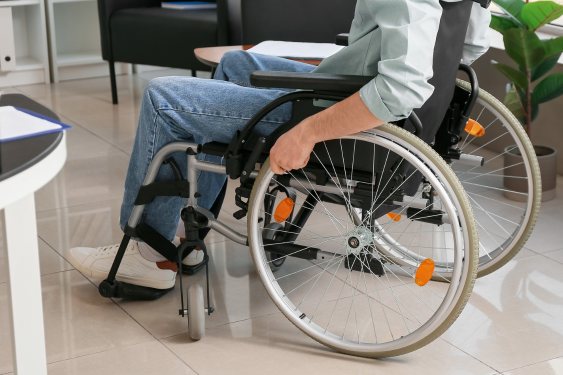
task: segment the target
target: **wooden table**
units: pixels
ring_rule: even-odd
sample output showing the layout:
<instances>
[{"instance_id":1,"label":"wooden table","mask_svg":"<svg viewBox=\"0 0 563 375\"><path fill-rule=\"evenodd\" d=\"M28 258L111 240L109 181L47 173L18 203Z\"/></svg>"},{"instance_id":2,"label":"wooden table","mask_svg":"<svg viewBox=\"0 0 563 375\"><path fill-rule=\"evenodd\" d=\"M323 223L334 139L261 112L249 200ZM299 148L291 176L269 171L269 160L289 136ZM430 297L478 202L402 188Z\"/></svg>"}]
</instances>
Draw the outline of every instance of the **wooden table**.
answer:
<instances>
[{"instance_id":1,"label":"wooden table","mask_svg":"<svg viewBox=\"0 0 563 375\"><path fill-rule=\"evenodd\" d=\"M34 193L49 182L63 167L66 157L65 134L57 133L25 139L0 143L0 208L4 217L4 234L8 263L10 314L12 326L12 338L14 362L14 373L20 375L47 375L42 298ZM23 107L39 112L42 107L20 94L7 94L0 97L0 105L10 105Z\"/></svg>"},{"instance_id":2,"label":"wooden table","mask_svg":"<svg viewBox=\"0 0 563 375\"><path fill-rule=\"evenodd\" d=\"M244 51L249 49L253 47L253 45L235 45L231 46L224 46L208 47L198 48L194 49L194 53L197 59L204 64L214 68L218 65L224 54L231 51ZM320 64L321 60L295 60L305 63L316 65Z\"/></svg>"}]
</instances>

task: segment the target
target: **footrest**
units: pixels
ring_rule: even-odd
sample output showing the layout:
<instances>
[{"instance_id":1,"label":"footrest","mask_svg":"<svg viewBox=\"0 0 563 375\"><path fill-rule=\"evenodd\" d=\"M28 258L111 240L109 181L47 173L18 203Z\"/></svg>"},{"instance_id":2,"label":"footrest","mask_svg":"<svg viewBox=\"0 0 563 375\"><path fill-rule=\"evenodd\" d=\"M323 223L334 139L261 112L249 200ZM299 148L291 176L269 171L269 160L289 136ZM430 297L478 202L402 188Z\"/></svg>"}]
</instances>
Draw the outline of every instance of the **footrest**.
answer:
<instances>
[{"instance_id":1,"label":"footrest","mask_svg":"<svg viewBox=\"0 0 563 375\"><path fill-rule=\"evenodd\" d=\"M135 285L117 281L111 283L105 280L99 285L98 289L101 296L108 298L116 298L136 300L143 300L147 301L151 300L155 300L166 294L174 288L166 289L157 289Z\"/></svg>"},{"instance_id":2,"label":"footrest","mask_svg":"<svg viewBox=\"0 0 563 375\"><path fill-rule=\"evenodd\" d=\"M364 253L357 256L353 254L350 255L345 258L345 268L355 271L363 272L368 273L372 273L378 276L382 276L385 274L382 263L371 254L367 253Z\"/></svg>"}]
</instances>

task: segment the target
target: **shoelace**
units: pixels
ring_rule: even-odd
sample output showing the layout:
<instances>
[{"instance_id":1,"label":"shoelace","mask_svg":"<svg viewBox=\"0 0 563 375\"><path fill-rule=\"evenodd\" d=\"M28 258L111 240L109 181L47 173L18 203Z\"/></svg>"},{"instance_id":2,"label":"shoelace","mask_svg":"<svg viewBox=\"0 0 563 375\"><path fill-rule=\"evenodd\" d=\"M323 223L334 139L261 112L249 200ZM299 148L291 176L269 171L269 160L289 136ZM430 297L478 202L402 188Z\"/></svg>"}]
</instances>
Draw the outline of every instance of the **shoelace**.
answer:
<instances>
[{"instance_id":1,"label":"shoelace","mask_svg":"<svg viewBox=\"0 0 563 375\"><path fill-rule=\"evenodd\" d=\"M106 256L111 254L116 253L119 248L119 246L117 243L116 245L112 245L101 247L96 255L99 257L102 256ZM131 249L132 245L133 244L129 244L126 250L127 251Z\"/></svg>"}]
</instances>

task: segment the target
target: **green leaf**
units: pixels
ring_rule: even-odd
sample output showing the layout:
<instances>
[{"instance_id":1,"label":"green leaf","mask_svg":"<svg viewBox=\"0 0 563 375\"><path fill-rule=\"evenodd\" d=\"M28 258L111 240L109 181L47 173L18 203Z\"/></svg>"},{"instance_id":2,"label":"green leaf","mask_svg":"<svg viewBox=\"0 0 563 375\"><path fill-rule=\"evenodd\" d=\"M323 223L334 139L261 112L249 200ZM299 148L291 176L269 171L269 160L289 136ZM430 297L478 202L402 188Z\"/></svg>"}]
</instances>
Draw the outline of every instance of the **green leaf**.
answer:
<instances>
[{"instance_id":1,"label":"green leaf","mask_svg":"<svg viewBox=\"0 0 563 375\"><path fill-rule=\"evenodd\" d=\"M563 36L558 36L560 37L544 40L542 40L542 44L543 44L546 56L550 57L556 55L560 55L563 51Z\"/></svg>"},{"instance_id":2,"label":"green leaf","mask_svg":"<svg viewBox=\"0 0 563 375\"><path fill-rule=\"evenodd\" d=\"M512 89L508 91L504 99L504 103L506 106L515 116L523 125L526 119L525 112L522 102L519 95L513 87Z\"/></svg>"},{"instance_id":3,"label":"green leaf","mask_svg":"<svg viewBox=\"0 0 563 375\"><path fill-rule=\"evenodd\" d=\"M520 27L519 24L512 19L505 15L493 15L491 19L491 22L490 27L495 30L501 33L502 35L506 31L513 28L517 28Z\"/></svg>"},{"instance_id":4,"label":"green leaf","mask_svg":"<svg viewBox=\"0 0 563 375\"><path fill-rule=\"evenodd\" d=\"M558 54L551 57L546 58L543 62L538 65L532 72L532 81L535 81L540 78L556 66L561 55L562 54Z\"/></svg>"},{"instance_id":5,"label":"green leaf","mask_svg":"<svg viewBox=\"0 0 563 375\"><path fill-rule=\"evenodd\" d=\"M540 27L562 16L563 14L563 6L560 5L552 1L536 1L538 2L528 3L523 6L521 10L520 17L522 21L530 30L535 31Z\"/></svg>"},{"instance_id":6,"label":"green leaf","mask_svg":"<svg viewBox=\"0 0 563 375\"><path fill-rule=\"evenodd\" d=\"M522 22L520 18L520 14L524 4L521 0L493 0L493 2L497 4L505 13L514 19L517 23L521 24Z\"/></svg>"},{"instance_id":7,"label":"green leaf","mask_svg":"<svg viewBox=\"0 0 563 375\"><path fill-rule=\"evenodd\" d=\"M515 60L522 70L531 71L537 67L546 57L545 48L539 38L534 32L523 29L510 29L505 32L504 37L504 43L506 51L510 57L511 57Z\"/></svg>"},{"instance_id":8,"label":"green leaf","mask_svg":"<svg viewBox=\"0 0 563 375\"><path fill-rule=\"evenodd\" d=\"M551 38L553 39L542 40L541 42L544 47L545 53L545 57L543 61L532 71L532 82L540 78L556 66L557 63L563 52L563 37Z\"/></svg>"},{"instance_id":9,"label":"green leaf","mask_svg":"<svg viewBox=\"0 0 563 375\"><path fill-rule=\"evenodd\" d=\"M543 80L535 87L532 98L533 98L533 102L540 104L551 100L563 95L563 73L556 73L549 76Z\"/></svg>"},{"instance_id":10,"label":"green leaf","mask_svg":"<svg viewBox=\"0 0 563 375\"><path fill-rule=\"evenodd\" d=\"M528 86L527 78L525 74L511 67L504 64L499 63L495 65L508 79L522 90L526 90Z\"/></svg>"}]
</instances>

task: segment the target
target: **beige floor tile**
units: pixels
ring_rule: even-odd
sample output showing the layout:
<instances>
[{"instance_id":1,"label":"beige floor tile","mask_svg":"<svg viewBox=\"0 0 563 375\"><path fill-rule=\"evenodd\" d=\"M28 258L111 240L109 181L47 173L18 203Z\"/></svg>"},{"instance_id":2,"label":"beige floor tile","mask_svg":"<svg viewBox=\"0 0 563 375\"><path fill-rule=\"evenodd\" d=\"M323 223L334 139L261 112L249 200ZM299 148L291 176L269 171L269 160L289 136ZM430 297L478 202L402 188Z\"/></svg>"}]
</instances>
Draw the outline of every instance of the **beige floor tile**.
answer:
<instances>
[{"instance_id":1,"label":"beige floor tile","mask_svg":"<svg viewBox=\"0 0 563 375\"><path fill-rule=\"evenodd\" d=\"M149 334L110 300L105 300L100 298L96 288L76 271L68 271L42 277L43 299L46 338L47 358L48 362L60 361L131 345L154 340ZM6 372L11 371L12 367L11 361L12 357L10 338L9 334L3 334L0 338L0 347L4 348L0 353L0 372ZM10 332L8 316L7 285L0 285L0 327L2 332Z\"/></svg>"},{"instance_id":2,"label":"beige floor tile","mask_svg":"<svg viewBox=\"0 0 563 375\"><path fill-rule=\"evenodd\" d=\"M563 248L557 250L545 253L544 254L545 256L554 260L560 263L563 263Z\"/></svg>"},{"instance_id":3,"label":"beige floor tile","mask_svg":"<svg viewBox=\"0 0 563 375\"><path fill-rule=\"evenodd\" d=\"M120 105L115 105L111 104L111 98L106 100L91 96L80 94L72 94L62 95L51 90L62 90L60 89L42 89L38 86L38 91L45 91L30 94L30 97L55 111L58 115L82 126L101 137L107 142L113 145L118 146L126 150L130 150L133 142L136 130L140 103L140 98L133 97L129 100L124 96Z\"/></svg>"},{"instance_id":4,"label":"beige floor tile","mask_svg":"<svg viewBox=\"0 0 563 375\"><path fill-rule=\"evenodd\" d=\"M21 91L17 89L19 88L13 87L0 87L0 95L5 94L21 94Z\"/></svg>"},{"instance_id":5,"label":"beige floor tile","mask_svg":"<svg viewBox=\"0 0 563 375\"><path fill-rule=\"evenodd\" d=\"M519 251L513 259L517 260L523 258L532 257L538 255L538 253L537 253L532 250L525 247Z\"/></svg>"},{"instance_id":6,"label":"beige floor tile","mask_svg":"<svg viewBox=\"0 0 563 375\"><path fill-rule=\"evenodd\" d=\"M187 76L191 77L191 70L177 69L152 69L148 68L151 70L144 70L137 74L138 77L147 81L149 81L154 78L165 76ZM202 78L210 78L210 72L198 71L197 73L197 77Z\"/></svg>"},{"instance_id":7,"label":"beige floor tile","mask_svg":"<svg viewBox=\"0 0 563 375\"><path fill-rule=\"evenodd\" d=\"M41 84L18 86L17 89L36 100L47 100L56 103L57 99L73 96L86 96L102 100L111 103L111 99L110 82L109 77L64 81L50 86ZM142 93L147 80L138 75L128 76L130 75L117 75L117 82L120 98L127 102L127 97Z\"/></svg>"},{"instance_id":8,"label":"beige floor tile","mask_svg":"<svg viewBox=\"0 0 563 375\"><path fill-rule=\"evenodd\" d=\"M443 337L456 346L499 371L503 371L550 359L563 355L563 322L560 317L563 316L563 265L540 255L514 260L494 273L478 280L468 304L459 318Z\"/></svg>"},{"instance_id":9,"label":"beige floor tile","mask_svg":"<svg viewBox=\"0 0 563 375\"><path fill-rule=\"evenodd\" d=\"M48 245L42 240L38 239L41 275L47 275L72 269L72 266L61 257ZM7 269L8 265L7 255L5 249L5 245L2 236L2 224L0 219L0 270L3 270L0 274L0 284L6 283L8 279Z\"/></svg>"},{"instance_id":10,"label":"beige floor tile","mask_svg":"<svg viewBox=\"0 0 563 375\"><path fill-rule=\"evenodd\" d=\"M128 156L130 155L112 145L102 138L91 131L75 123L71 120L63 116L62 121L73 126L67 133L67 161L90 159L97 157L122 153Z\"/></svg>"},{"instance_id":11,"label":"beige floor tile","mask_svg":"<svg viewBox=\"0 0 563 375\"><path fill-rule=\"evenodd\" d=\"M121 152L115 152L106 155L67 160L63 169L52 181L36 193L36 208L38 212L52 209L70 207L93 202L101 202L113 199L122 198L129 157Z\"/></svg>"},{"instance_id":12,"label":"beige floor tile","mask_svg":"<svg viewBox=\"0 0 563 375\"><path fill-rule=\"evenodd\" d=\"M47 367L50 375L74 375L78 374L85 375L113 374L126 375L155 375L159 374L174 375L184 375L197 374L175 356L165 347L160 343L156 341L150 342L107 351L51 364Z\"/></svg>"},{"instance_id":13,"label":"beige floor tile","mask_svg":"<svg viewBox=\"0 0 563 375\"><path fill-rule=\"evenodd\" d=\"M126 151L131 150L137 127L137 122L139 113L140 99L131 100L131 103L122 103L117 106L102 100L86 96L72 96L59 99L59 103L57 107L58 112L76 122L102 138L106 141L121 148Z\"/></svg>"},{"instance_id":14,"label":"beige floor tile","mask_svg":"<svg viewBox=\"0 0 563 375\"><path fill-rule=\"evenodd\" d=\"M559 375L563 374L563 357L559 357L554 359L539 363L517 369L506 372L502 375Z\"/></svg>"},{"instance_id":15,"label":"beige floor tile","mask_svg":"<svg viewBox=\"0 0 563 375\"><path fill-rule=\"evenodd\" d=\"M139 112L140 98L129 105L124 103L117 106L111 104L95 98L83 97L70 97L62 103L61 113L73 120L110 143L119 147L129 153L132 147L136 132Z\"/></svg>"},{"instance_id":16,"label":"beige floor tile","mask_svg":"<svg viewBox=\"0 0 563 375\"><path fill-rule=\"evenodd\" d=\"M545 253L553 251L561 247L563 243L563 231L560 229L563 228L563 176L558 176L557 181L557 194L556 198L550 201L542 203L538 220L530 239L527 241L526 246L536 252L541 253Z\"/></svg>"},{"instance_id":17,"label":"beige floor tile","mask_svg":"<svg viewBox=\"0 0 563 375\"><path fill-rule=\"evenodd\" d=\"M113 200L98 202L39 212L37 216L38 226L38 235L61 255L68 249L78 246L89 246L94 247L111 245L120 241L124 235L119 226L119 218L121 202L121 198Z\"/></svg>"},{"instance_id":18,"label":"beige floor tile","mask_svg":"<svg viewBox=\"0 0 563 375\"><path fill-rule=\"evenodd\" d=\"M415 369L430 374L492 374L494 371L473 358L443 341L439 340L416 352L399 357L382 360L367 359L344 355L334 352L309 338L295 327L278 312L269 316L251 319L208 330L201 341L188 344L184 342L183 336L176 336L162 341L199 374L286 374L290 373L299 374L413 374Z\"/></svg>"},{"instance_id":19,"label":"beige floor tile","mask_svg":"<svg viewBox=\"0 0 563 375\"><path fill-rule=\"evenodd\" d=\"M525 246L534 251L540 253L546 253L560 248L563 243L563 231L560 229L563 228L563 203L555 202L543 203L537 223L531 236Z\"/></svg>"}]
</instances>

